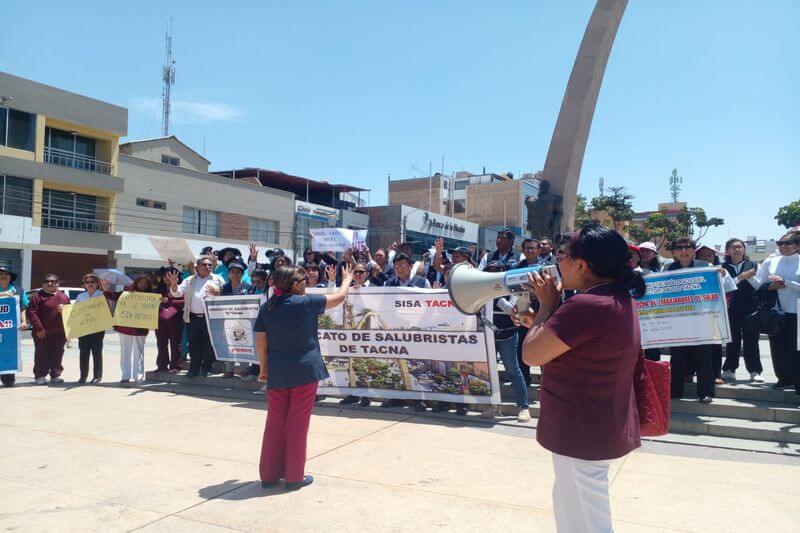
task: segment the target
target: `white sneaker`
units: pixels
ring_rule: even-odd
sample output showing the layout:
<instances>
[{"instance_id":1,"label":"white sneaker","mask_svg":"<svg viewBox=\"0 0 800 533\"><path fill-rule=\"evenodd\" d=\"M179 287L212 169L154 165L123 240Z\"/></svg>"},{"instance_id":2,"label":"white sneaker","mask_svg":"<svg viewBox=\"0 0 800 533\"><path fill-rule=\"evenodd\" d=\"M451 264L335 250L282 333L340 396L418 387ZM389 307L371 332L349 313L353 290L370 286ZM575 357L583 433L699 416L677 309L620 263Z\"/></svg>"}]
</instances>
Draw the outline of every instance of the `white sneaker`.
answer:
<instances>
[{"instance_id":1,"label":"white sneaker","mask_svg":"<svg viewBox=\"0 0 800 533\"><path fill-rule=\"evenodd\" d=\"M751 372L750 375L750 380L751 382L760 383L764 383L765 381L764 379L759 373L755 372Z\"/></svg>"},{"instance_id":2,"label":"white sneaker","mask_svg":"<svg viewBox=\"0 0 800 533\"><path fill-rule=\"evenodd\" d=\"M35 378L35 384L38 385L46 385L47 383L47 378L45 377Z\"/></svg>"},{"instance_id":3,"label":"white sneaker","mask_svg":"<svg viewBox=\"0 0 800 533\"><path fill-rule=\"evenodd\" d=\"M728 370L723 370L722 375L722 379L727 382L731 382L736 380L735 373L734 371Z\"/></svg>"},{"instance_id":4,"label":"white sneaker","mask_svg":"<svg viewBox=\"0 0 800 533\"><path fill-rule=\"evenodd\" d=\"M523 407L519 409L519 410L517 419L518 423L526 423L531 421L531 416L528 408L527 407Z\"/></svg>"}]
</instances>

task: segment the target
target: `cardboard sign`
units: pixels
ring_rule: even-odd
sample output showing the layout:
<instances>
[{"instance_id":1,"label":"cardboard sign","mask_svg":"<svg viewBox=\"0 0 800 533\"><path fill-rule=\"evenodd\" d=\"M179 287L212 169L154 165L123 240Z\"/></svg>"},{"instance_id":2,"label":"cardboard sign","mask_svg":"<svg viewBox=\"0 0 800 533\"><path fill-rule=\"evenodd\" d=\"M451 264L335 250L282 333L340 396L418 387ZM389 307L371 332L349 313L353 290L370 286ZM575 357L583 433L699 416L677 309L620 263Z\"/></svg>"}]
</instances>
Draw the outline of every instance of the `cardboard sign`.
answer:
<instances>
[{"instance_id":1,"label":"cardboard sign","mask_svg":"<svg viewBox=\"0 0 800 533\"><path fill-rule=\"evenodd\" d=\"M343 252L349 248L354 248L361 249L366 245L367 230L354 230L342 228L318 228L309 230L312 237L311 244L312 251L319 252Z\"/></svg>"},{"instance_id":2,"label":"cardboard sign","mask_svg":"<svg viewBox=\"0 0 800 533\"><path fill-rule=\"evenodd\" d=\"M152 244L160 256L165 260L172 260L178 263L183 264L195 261L195 256L184 239L174 238L161 238L149 237Z\"/></svg>"},{"instance_id":3,"label":"cardboard sign","mask_svg":"<svg viewBox=\"0 0 800 533\"><path fill-rule=\"evenodd\" d=\"M158 294L142 292L126 292L122 293L116 304L114 315L114 325L119 326L139 328L154 330L158 328L158 318L160 302L162 297Z\"/></svg>"},{"instance_id":4,"label":"cardboard sign","mask_svg":"<svg viewBox=\"0 0 800 533\"><path fill-rule=\"evenodd\" d=\"M112 327L114 323L107 301L104 297L95 297L75 304L65 305L62 312L62 318L67 338L73 339L106 330Z\"/></svg>"}]
</instances>

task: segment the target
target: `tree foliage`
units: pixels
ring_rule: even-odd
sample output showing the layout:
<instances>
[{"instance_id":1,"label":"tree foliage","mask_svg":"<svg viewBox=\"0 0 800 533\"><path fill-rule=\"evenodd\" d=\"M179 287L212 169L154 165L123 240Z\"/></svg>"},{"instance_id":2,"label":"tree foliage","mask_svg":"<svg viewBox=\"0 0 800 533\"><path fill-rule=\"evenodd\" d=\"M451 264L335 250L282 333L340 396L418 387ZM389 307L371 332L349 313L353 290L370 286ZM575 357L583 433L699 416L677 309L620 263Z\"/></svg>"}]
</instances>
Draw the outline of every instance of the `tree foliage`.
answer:
<instances>
[{"instance_id":1,"label":"tree foliage","mask_svg":"<svg viewBox=\"0 0 800 533\"><path fill-rule=\"evenodd\" d=\"M589 225L595 222L588 209L587 200L585 196L578 194L576 197L576 202L573 226L574 229L580 229Z\"/></svg>"},{"instance_id":2,"label":"tree foliage","mask_svg":"<svg viewBox=\"0 0 800 533\"><path fill-rule=\"evenodd\" d=\"M778 224L783 226L788 229L800 225L800 200L797 200L789 204L780 208L777 214L774 218Z\"/></svg>"},{"instance_id":3,"label":"tree foliage","mask_svg":"<svg viewBox=\"0 0 800 533\"><path fill-rule=\"evenodd\" d=\"M612 195L603 195L596 197L591 200L591 207L594 212L604 212L612 222L613 228L617 231L622 231L625 227L632 219L634 213L632 203L633 195L627 193L624 186L619 187L609 187Z\"/></svg>"},{"instance_id":4,"label":"tree foliage","mask_svg":"<svg viewBox=\"0 0 800 533\"><path fill-rule=\"evenodd\" d=\"M687 208L690 224L689 229L692 236L699 241L705 236L711 227L716 227L724 225L724 219L716 217L708 218L703 208ZM697 234L694 233L693 226L697 227Z\"/></svg>"}]
</instances>

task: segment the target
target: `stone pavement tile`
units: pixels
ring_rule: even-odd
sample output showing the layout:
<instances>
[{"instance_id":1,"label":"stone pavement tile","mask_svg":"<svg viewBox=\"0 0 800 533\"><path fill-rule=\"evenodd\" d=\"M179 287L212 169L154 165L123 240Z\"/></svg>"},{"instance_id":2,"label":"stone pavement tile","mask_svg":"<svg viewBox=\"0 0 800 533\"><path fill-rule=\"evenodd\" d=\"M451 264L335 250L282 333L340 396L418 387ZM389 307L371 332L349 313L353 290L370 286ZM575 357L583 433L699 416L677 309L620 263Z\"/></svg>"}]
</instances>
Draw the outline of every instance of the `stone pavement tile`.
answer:
<instances>
[{"instance_id":1,"label":"stone pavement tile","mask_svg":"<svg viewBox=\"0 0 800 533\"><path fill-rule=\"evenodd\" d=\"M236 531L240 531L234 529L222 526L204 523L175 516L168 516L137 530L138 531L152 533L166 533L191 531L194 533L218 533Z\"/></svg>"},{"instance_id":2,"label":"stone pavement tile","mask_svg":"<svg viewBox=\"0 0 800 533\"><path fill-rule=\"evenodd\" d=\"M727 490L746 484L750 488L758 488L765 493L773 490L777 487L781 487L781 492L788 495L800 496L800 466L726 461L711 459L680 457L640 452L631 454L624 464L623 471L664 476L687 480L703 479L719 484L732 485Z\"/></svg>"},{"instance_id":3,"label":"stone pavement tile","mask_svg":"<svg viewBox=\"0 0 800 533\"><path fill-rule=\"evenodd\" d=\"M0 479L0 531L74 531L78 532L93 531L128 531L158 519L160 515L154 512L138 509L115 503L111 503L48 489Z\"/></svg>"},{"instance_id":4,"label":"stone pavement tile","mask_svg":"<svg viewBox=\"0 0 800 533\"><path fill-rule=\"evenodd\" d=\"M613 483L611 490L612 515L616 520L688 531L750 532L755 530L772 532L797 531L796 514L788 511L796 504L795 497L752 488L742 478L740 490L728 484L715 483L711 473L700 473L691 480L663 475L645 474L623 467Z\"/></svg>"},{"instance_id":5,"label":"stone pavement tile","mask_svg":"<svg viewBox=\"0 0 800 533\"><path fill-rule=\"evenodd\" d=\"M53 433L59 433L67 435L96 436L114 429L126 427L132 431L139 427L143 427L158 418L168 417L168 409L161 416L148 412L135 411L99 405L70 404L48 396L46 400L3 403L3 424L34 430L41 429Z\"/></svg>"},{"instance_id":6,"label":"stone pavement tile","mask_svg":"<svg viewBox=\"0 0 800 533\"><path fill-rule=\"evenodd\" d=\"M11 458L3 457L0 461L0 476L6 479L24 480L27 484L162 513L173 513L220 494L213 488L222 480L237 478L256 479L257 471L254 465L145 449L90 439L79 439L46 449L46 455L28 453ZM203 450L204 441L193 442L194 449ZM228 443L232 448L237 443Z\"/></svg>"},{"instance_id":7,"label":"stone pavement tile","mask_svg":"<svg viewBox=\"0 0 800 533\"><path fill-rule=\"evenodd\" d=\"M406 422L399 424L370 436L370 440L387 444L420 441L429 447L447 450L457 450L475 453L486 454L552 463L551 454L536 442L534 433L530 431L513 431L511 435L494 432L474 424L457 425L439 420L427 420L421 417L414 417Z\"/></svg>"},{"instance_id":8,"label":"stone pavement tile","mask_svg":"<svg viewBox=\"0 0 800 533\"><path fill-rule=\"evenodd\" d=\"M313 485L296 492L286 493L282 488L262 489L258 483L243 484L241 488L177 514L179 516L248 531L356 531L360 533L404 531L439 531L478 532L497 531L532 532L555 531L552 512L519 507L506 502L496 503L437 494L421 493L415 490L384 485L381 478L372 479L375 483L363 482L318 475Z\"/></svg>"},{"instance_id":9,"label":"stone pavement tile","mask_svg":"<svg viewBox=\"0 0 800 533\"><path fill-rule=\"evenodd\" d=\"M169 392L107 384L107 385L83 387L83 393L75 394L57 400L65 404L73 404L77 406L103 406L135 411L159 414L168 413L175 416L182 416L215 407L220 403L214 400L173 394Z\"/></svg>"},{"instance_id":10,"label":"stone pavement tile","mask_svg":"<svg viewBox=\"0 0 800 533\"><path fill-rule=\"evenodd\" d=\"M392 444L367 438L319 457L309 460L306 468L309 472L362 481L375 481L400 488L411 488L434 493L547 510L552 508L551 493L554 477L551 464L526 458L515 459L488 454L473 453L456 450L437 450L427 446L424 436L412 442L400 440Z\"/></svg>"},{"instance_id":11,"label":"stone pavement tile","mask_svg":"<svg viewBox=\"0 0 800 533\"><path fill-rule=\"evenodd\" d=\"M86 388L75 383L66 382L57 386L51 386L35 385L31 382L29 383L17 383L14 387L6 388L0 388L0 401L5 401L6 398L45 399L60 399L67 395L82 393ZM22 380L19 374L16 379ZM33 379L31 374L30 379Z\"/></svg>"},{"instance_id":12,"label":"stone pavement tile","mask_svg":"<svg viewBox=\"0 0 800 533\"><path fill-rule=\"evenodd\" d=\"M12 427L4 425L0 419L0 450L2 450L4 456L12 456L18 454L30 452L40 452L47 448L65 443L74 439L74 437L40 431Z\"/></svg>"},{"instance_id":13,"label":"stone pavement tile","mask_svg":"<svg viewBox=\"0 0 800 533\"><path fill-rule=\"evenodd\" d=\"M221 417L218 412L206 419L187 417L171 417L153 421L134 430L126 429L105 433L100 437L102 440L159 450L174 452L179 451L198 456L228 460L256 465L259 459L263 432L263 417L260 427L238 424ZM310 437L307 453L312 457L336 448L350 442L352 438L322 434L315 434Z\"/></svg>"}]
</instances>

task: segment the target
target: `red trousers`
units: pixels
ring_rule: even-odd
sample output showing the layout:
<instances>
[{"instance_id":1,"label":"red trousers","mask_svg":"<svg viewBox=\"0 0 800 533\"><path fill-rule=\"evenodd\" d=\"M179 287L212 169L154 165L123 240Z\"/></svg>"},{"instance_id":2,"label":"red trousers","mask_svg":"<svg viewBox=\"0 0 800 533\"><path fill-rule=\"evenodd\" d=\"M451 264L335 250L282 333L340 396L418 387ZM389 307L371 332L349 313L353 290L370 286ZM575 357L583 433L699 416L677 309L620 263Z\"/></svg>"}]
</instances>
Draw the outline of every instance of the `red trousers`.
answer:
<instances>
[{"instance_id":1,"label":"red trousers","mask_svg":"<svg viewBox=\"0 0 800 533\"><path fill-rule=\"evenodd\" d=\"M263 437L259 468L261 481L272 482L282 478L288 483L303 481L306 458L307 440L309 425L317 390L318 382L313 382L302 386L278 389L267 389L268 413Z\"/></svg>"},{"instance_id":2,"label":"red trousers","mask_svg":"<svg viewBox=\"0 0 800 533\"><path fill-rule=\"evenodd\" d=\"M43 339L39 339L34 333L33 338L35 347L34 360L34 378L46 377L49 373L52 378L60 376L63 370L62 362L66 340L62 335L54 336L49 334Z\"/></svg>"},{"instance_id":3,"label":"red trousers","mask_svg":"<svg viewBox=\"0 0 800 533\"><path fill-rule=\"evenodd\" d=\"M183 328L182 313L178 313L177 315L168 320L159 319L156 332L157 344L157 352L156 365L159 370L179 370L181 357L181 344Z\"/></svg>"}]
</instances>

